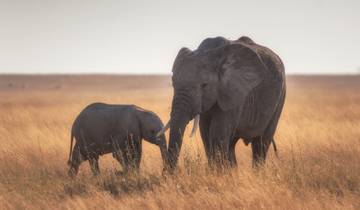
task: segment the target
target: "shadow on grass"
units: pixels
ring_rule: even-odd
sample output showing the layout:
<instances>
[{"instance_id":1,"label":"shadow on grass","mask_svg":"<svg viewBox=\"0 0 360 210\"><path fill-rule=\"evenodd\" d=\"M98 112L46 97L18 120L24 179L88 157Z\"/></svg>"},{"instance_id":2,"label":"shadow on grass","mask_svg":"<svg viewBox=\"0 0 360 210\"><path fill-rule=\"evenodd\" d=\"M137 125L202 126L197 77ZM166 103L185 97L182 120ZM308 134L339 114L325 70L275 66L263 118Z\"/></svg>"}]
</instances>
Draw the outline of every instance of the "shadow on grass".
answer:
<instances>
[{"instance_id":1,"label":"shadow on grass","mask_svg":"<svg viewBox=\"0 0 360 210\"><path fill-rule=\"evenodd\" d=\"M112 176L106 179L105 179L98 183L98 186L102 189L109 192L114 196L119 196L122 194L141 193L146 191L150 191L161 184L161 179L163 178L153 175L145 176L135 175L133 176Z\"/></svg>"},{"instance_id":2,"label":"shadow on grass","mask_svg":"<svg viewBox=\"0 0 360 210\"><path fill-rule=\"evenodd\" d=\"M98 191L102 191L109 192L112 196L117 197L124 195L127 195L135 193L142 193L153 190L155 187L160 186L161 182L163 178L158 176L152 175L143 176L139 175L121 175L123 176L109 175L111 176L89 178L88 180L75 180L71 182L64 185L64 193L70 197L79 196L86 196L90 194L94 188Z\"/></svg>"},{"instance_id":3,"label":"shadow on grass","mask_svg":"<svg viewBox=\"0 0 360 210\"><path fill-rule=\"evenodd\" d=\"M87 195L88 191L88 188L86 184L85 183L73 182L72 183L66 184L65 184L64 188L64 192L65 194L71 196L69 197L78 196L82 196Z\"/></svg>"}]
</instances>

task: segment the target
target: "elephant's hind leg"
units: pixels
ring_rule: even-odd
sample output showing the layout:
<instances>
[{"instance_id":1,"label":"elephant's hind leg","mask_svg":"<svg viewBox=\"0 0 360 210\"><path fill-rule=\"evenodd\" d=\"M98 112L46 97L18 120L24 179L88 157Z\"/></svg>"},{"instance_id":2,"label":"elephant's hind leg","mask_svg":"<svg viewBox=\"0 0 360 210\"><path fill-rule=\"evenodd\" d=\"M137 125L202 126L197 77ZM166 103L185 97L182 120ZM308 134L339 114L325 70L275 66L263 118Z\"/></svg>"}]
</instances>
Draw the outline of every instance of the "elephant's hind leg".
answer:
<instances>
[{"instance_id":1,"label":"elephant's hind leg","mask_svg":"<svg viewBox=\"0 0 360 210\"><path fill-rule=\"evenodd\" d=\"M266 158L270 143L271 143L271 138L265 138L261 136L252 139L251 143L253 158L253 167L257 167L263 165L265 162Z\"/></svg>"},{"instance_id":2,"label":"elephant's hind leg","mask_svg":"<svg viewBox=\"0 0 360 210\"><path fill-rule=\"evenodd\" d=\"M68 174L70 177L74 177L78 174L79 168L80 165L85 158L81 155L80 149L78 144L76 143L74 146L73 153L72 151L71 159L69 163L70 167L68 173Z\"/></svg>"},{"instance_id":3,"label":"elephant's hind leg","mask_svg":"<svg viewBox=\"0 0 360 210\"><path fill-rule=\"evenodd\" d=\"M236 155L235 152L236 144L238 140L238 138L233 138L231 142L230 143L229 147L228 160L231 168L232 167L236 167L237 165Z\"/></svg>"}]
</instances>

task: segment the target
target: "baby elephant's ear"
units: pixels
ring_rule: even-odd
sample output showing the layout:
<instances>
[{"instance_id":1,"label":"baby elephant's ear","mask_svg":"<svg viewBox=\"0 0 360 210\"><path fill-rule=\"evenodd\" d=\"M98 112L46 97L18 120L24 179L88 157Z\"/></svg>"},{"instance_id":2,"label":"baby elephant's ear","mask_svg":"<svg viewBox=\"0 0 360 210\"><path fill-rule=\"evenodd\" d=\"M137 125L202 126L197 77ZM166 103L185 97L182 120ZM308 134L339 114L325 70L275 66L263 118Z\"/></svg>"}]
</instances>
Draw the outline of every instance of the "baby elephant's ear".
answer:
<instances>
[{"instance_id":1,"label":"baby elephant's ear","mask_svg":"<svg viewBox=\"0 0 360 210\"><path fill-rule=\"evenodd\" d=\"M154 113L150 111L144 110L139 110L138 108L137 112L138 111L137 115L139 120L139 126L143 135L150 135L150 132L154 129L152 128L161 127L161 121L159 117Z\"/></svg>"},{"instance_id":2,"label":"baby elephant's ear","mask_svg":"<svg viewBox=\"0 0 360 210\"><path fill-rule=\"evenodd\" d=\"M256 87L263 81L264 66L259 57L256 53L247 47L242 45L235 44L226 46L223 52L224 60L221 66L220 73L220 79L219 90L218 103L222 110L228 110L240 106L242 107L244 105L247 95Z\"/></svg>"}]
</instances>

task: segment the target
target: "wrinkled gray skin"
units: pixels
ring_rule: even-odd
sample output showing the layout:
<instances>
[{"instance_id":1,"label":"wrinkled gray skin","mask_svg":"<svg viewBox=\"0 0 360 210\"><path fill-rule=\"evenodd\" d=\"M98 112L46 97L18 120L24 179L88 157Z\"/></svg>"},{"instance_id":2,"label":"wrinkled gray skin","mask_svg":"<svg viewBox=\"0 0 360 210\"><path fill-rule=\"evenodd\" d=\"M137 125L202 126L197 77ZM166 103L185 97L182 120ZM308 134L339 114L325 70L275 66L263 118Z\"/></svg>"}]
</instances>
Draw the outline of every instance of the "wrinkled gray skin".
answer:
<instances>
[{"instance_id":1,"label":"wrinkled gray skin","mask_svg":"<svg viewBox=\"0 0 360 210\"><path fill-rule=\"evenodd\" d=\"M221 37L205 39L196 50L192 51L186 48L180 50L174 62L172 80L174 91L170 121L170 138L168 150L169 160L168 170L172 171L176 166L182 143L182 135L187 124L195 115L200 114L200 132L210 166L222 166L227 165L236 166L235 146L240 137L247 146L251 142L253 157L253 166L257 166L265 161L269 146L274 140L274 135L283 106L286 91L284 65L279 57L271 50L255 43L248 37L242 37L235 41L231 41Z\"/></svg>"},{"instance_id":2,"label":"wrinkled gray skin","mask_svg":"<svg viewBox=\"0 0 360 210\"><path fill-rule=\"evenodd\" d=\"M98 163L99 156L108 153L112 153L114 158L121 164L125 173L132 169L138 171L140 164L142 152L142 139L159 146L163 160L166 160L167 147L164 134L156 138L157 131L158 133L164 125L159 117L153 112L145 110L134 105L112 105L101 103L94 103L87 106L79 115L75 120L72 127L71 136L71 141L69 159L69 176L75 176L78 172L79 166L82 161L88 160L90 164L93 174L96 175L100 173ZM77 139L75 145L72 151L73 138Z\"/></svg>"}]
</instances>

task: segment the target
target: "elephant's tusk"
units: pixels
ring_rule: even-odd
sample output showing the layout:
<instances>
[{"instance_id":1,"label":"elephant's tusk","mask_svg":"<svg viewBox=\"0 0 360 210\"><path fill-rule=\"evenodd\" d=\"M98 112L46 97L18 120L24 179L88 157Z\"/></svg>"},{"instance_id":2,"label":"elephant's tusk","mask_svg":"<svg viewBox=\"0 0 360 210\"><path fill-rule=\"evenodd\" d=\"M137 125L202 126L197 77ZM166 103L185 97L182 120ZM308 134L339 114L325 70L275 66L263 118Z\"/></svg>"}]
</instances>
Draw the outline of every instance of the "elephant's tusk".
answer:
<instances>
[{"instance_id":1,"label":"elephant's tusk","mask_svg":"<svg viewBox=\"0 0 360 210\"><path fill-rule=\"evenodd\" d=\"M169 128L170 126L170 119L165 126L158 132L156 136L157 138L164 134Z\"/></svg>"},{"instance_id":2,"label":"elephant's tusk","mask_svg":"<svg viewBox=\"0 0 360 210\"><path fill-rule=\"evenodd\" d=\"M200 117L199 113L198 115L196 115L193 122L193 126L190 136L191 139L195 134L199 124Z\"/></svg>"}]
</instances>

